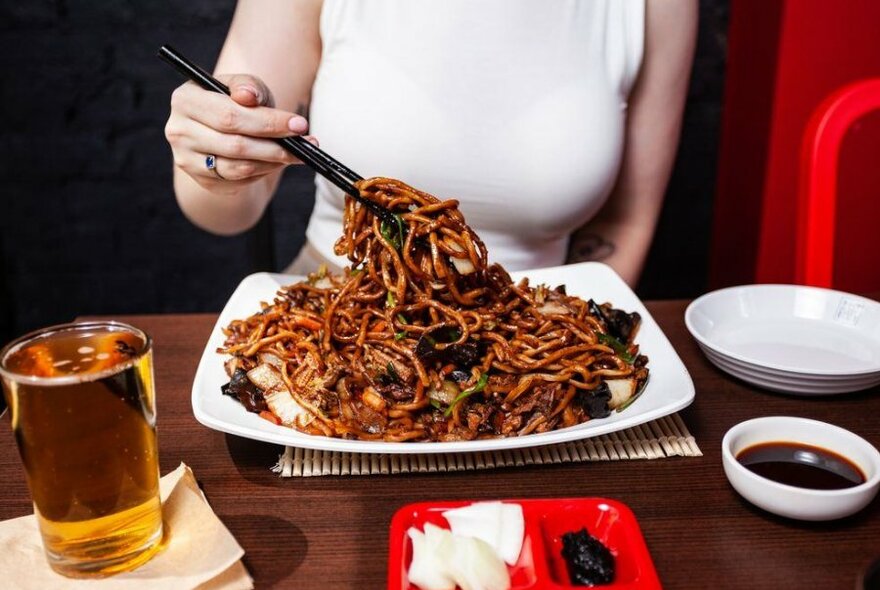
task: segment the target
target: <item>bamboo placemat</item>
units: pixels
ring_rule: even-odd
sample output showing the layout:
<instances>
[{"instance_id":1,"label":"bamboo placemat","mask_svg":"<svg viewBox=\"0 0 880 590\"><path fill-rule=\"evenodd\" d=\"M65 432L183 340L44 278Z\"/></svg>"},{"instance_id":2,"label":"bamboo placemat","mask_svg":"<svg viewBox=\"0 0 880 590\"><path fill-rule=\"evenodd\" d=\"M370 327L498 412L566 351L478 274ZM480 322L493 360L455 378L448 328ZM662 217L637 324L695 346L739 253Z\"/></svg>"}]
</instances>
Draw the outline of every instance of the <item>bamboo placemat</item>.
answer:
<instances>
[{"instance_id":1,"label":"bamboo placemat","mask_svg":"<svg viewBox=\"0 0 880 590\"><path fill-rule=\"evenodd\" d=\"M320 451L287 446L272 470L282 477L306 477L336 475L382 475L404 473L434 473L570 462L627 460L632 459L654 459L676 456L692 457L702 455L697 443L677 413L638 426L605 435L559 444L499 451L439 454L376 454Z\"/></svg>"}]
</instances>

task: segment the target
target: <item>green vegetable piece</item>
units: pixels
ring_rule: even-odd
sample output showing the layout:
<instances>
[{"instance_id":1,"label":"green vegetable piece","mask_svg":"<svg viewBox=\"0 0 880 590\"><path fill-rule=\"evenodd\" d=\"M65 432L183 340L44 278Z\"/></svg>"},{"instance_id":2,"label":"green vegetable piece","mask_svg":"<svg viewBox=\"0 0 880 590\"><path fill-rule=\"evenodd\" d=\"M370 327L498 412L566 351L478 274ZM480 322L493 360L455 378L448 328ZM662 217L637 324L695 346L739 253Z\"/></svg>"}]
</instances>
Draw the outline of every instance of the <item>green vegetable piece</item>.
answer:
<instances>
[{"instance_id":1,"label":"green vegetable piece","mask_svg":"<svg viewBox=\"0 0 880 590\"><path fill-rule=\"evenodd\" d=\"M633 364L635 359L628 351L626 345L610 334L600 333L597 336L599 342L611 347L623 360L629 364Z\"/></svg>"},{"instance_id":2,"label":"green vegetable piece","mask_svg":"<svg viewBox=\"0 0 880 590\"><path fill-rule=\"evenodd\" d=\"M383 238L389 242L396 250L400 250L405 238L406 230L402 218L399 214L393 214L395 222L394 225L384 220L380 224L380 232Z\"/></svg>"},{"instance_id":3,"label":"green vegetable piece","mask_svg":"<svg viewBox=\"0 0 880 590\"><path fill-rule=\"evenodd\" d=\"M630 406L643 392L647 385L649 379L650 381L650 374L645 381L644 380L638 390L625 402L619 406L616 410L616 412L620 412L624 410Z\"/></svg>"},{"instance_id":4,"label":"green vegetable piece","mask_svg":"<svg viewBox=\"0 0 880 590\"><path fill-rule=\"evenodd\" d=\"M453 401L444 413L445 418L451 416L453 410L458 403L476 393L482 392L484 389L488 381L488 373L483 373L480 377L475 385L461 392Z\"/></svg>"},{"instance_id":5,"label":"green vegetable piece","mask_svg":"<svg viewBox=\"0 0 880 590\"><path fill-rule=\"evenodd\" d=\"M386 366L386 370L388 374L391 378L399 383L402 381L399 376L392 362L389 361Z\"/></svg>"},{"instance_id":6,"label":"green vegetable piece","mask_svg":"<svg viewBox=\"0 0 880 590\"><path fill-rule=\"evenodd\" d=\"M407 334L404 330L399 332L395 333L394 337L395 341L399 341L405 338Z\"/></svg>"},{"instance_id":7,"label":"green vegetable piece","mask_svg":"<svg viewBox=\"0 0 880 590\"><path fill-rule=\"evenodd\" d=\"M386 298L386 307L391 308L396 306L397 302L395 297L391 291L388 291ZM406 325L409 323L406 317L402 314L397 314L396 318L399 323Z\"/></svg>"}]
</instances>

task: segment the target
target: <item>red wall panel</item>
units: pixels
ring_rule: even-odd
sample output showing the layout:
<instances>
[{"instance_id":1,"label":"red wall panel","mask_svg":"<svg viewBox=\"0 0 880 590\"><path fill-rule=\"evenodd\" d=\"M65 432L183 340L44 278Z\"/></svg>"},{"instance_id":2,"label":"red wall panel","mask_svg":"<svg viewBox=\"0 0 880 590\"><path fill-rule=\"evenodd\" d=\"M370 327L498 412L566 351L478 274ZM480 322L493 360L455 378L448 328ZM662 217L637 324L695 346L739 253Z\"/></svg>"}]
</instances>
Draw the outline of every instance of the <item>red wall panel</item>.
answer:
<instances>
[{"instance_id":1,"label":"red wall panel","mask_svg":"<svg viewBox=\"0 0 880 590\"><path fill-rule=\"evenodd\" d=\"M838 198L833 283L836 288L851 292L872 292L880 290L880 197L880 111L875 111L855 124L844 139L841 151L838 186ZM880 39L877 47L876 51L880 51Z\"/></svg>"},{"instance_id":2,"label":"red wall panel","mask_svg":"<svg viewBox=\"0 0 880 590\"><path fill-rule=\"evenodd\" d=\"M817 105L831 92L851 81L880 75L880 3L876 0L847 0L841 3L824 0L734 0L731 9L728 63L710 275L712 287L749 282L794 282L795 214L800 147L804 126ZM839 211L836 254L835 285L850 290L880 289L879 267L865 268L868 258L857 248L878 250L877 229L870 229L880 215L880 187L876 154L880 151L880 127L872 116L849 133L842 151Z\"/></svg>"},{"instance_id":3,"label":"red wall panel","mask_svg":"<svg viewBox=\"0 0 880 590\"><path fill-rule=\"evenodd\" d=\"M723 115L717 181L709 275L709 283L714 287L753 282L757 257L765 171L769 147L768 137L771 129L774 84L782 13L782 2L742 0L732 3L729 25Z\"/></svg>"}]
</instances>

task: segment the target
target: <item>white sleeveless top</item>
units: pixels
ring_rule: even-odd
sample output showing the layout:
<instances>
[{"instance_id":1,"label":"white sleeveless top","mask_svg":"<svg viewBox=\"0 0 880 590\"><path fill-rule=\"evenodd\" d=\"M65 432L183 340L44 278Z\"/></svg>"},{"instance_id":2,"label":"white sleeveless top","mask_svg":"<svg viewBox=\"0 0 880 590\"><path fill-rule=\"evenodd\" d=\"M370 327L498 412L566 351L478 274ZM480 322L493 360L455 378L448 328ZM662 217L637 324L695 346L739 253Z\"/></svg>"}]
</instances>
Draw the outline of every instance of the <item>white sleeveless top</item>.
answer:
<instances>
[{"instance_id":1,"label":"white sleeveless top","mask_svg":"<svg viewBox=\"0 0 880 590\"><path fill-rule=\"evenodd\" d=\"M486 243L490 260L513 270L563 264L570 234L597 213L614 185L623 152L627 97L639 70L643 52L645 0L324 0L320 23L322 58L313 89L310 113L311 130L323 148L363 176L390 176L442 198L457 198L467 221ZM343 266L348 262L333 255L333 244L341 233L343 193L324 179L316 177L316 204L307 231L308 240L322 256Z\"/></svg>"}]
</instances>

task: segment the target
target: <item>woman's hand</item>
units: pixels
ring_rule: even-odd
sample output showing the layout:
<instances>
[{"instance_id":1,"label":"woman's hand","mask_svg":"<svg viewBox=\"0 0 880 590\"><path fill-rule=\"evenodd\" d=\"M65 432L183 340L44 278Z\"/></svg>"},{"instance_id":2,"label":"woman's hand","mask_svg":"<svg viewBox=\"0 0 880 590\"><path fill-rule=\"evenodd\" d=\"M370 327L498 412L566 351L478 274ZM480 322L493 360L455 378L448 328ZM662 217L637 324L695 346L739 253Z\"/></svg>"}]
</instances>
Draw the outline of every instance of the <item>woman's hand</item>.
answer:
<instances>
[{"instance_id":1,"label":"woman's hand","mask_svg":"<svg viewBox=\"0 0 880 590\"><path fill-rule=\"evenodd\" d=\"M274 100L267 86L257 77L241 74L216 77L230 87L231 97L205 90L190 81L174 90L171 99L171 112L165 128L165 135L172 148L174 164L207 190L213 190L222 185L237 185L248 184L299 160L270 139L305 134L309 124L302 116L274 108ZM205 159L210 155L215 156L214 169L208 169Z\"/></svg>"},{"instance_id":2,"label":"woman's hand","mask_svg":"<svg viewBox=\"0 0 880 590\"><path fill-rule=\"evenodd\" d=\"M182 213L197 226L218 235L235 235L252 228L260 219L278 187L284 167L297 160L271 139L307 132L308 122L293 112L306 113L321 54L319 24L322 0L238 0L230 29L215 67L214 72L247 72L251 75L217 76L230 87L231 97L204 90L192 83L185 84L173 92L166 134L174 155L174 192ZM209 155L215 156L215 170L209 170L205 162Z\"/></svg>"}]
</instances>

